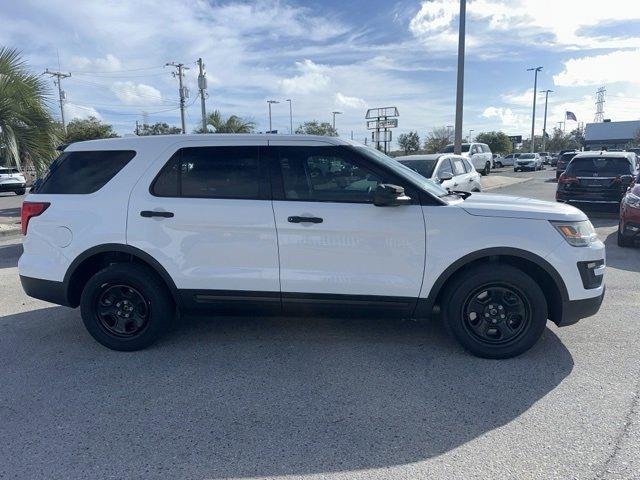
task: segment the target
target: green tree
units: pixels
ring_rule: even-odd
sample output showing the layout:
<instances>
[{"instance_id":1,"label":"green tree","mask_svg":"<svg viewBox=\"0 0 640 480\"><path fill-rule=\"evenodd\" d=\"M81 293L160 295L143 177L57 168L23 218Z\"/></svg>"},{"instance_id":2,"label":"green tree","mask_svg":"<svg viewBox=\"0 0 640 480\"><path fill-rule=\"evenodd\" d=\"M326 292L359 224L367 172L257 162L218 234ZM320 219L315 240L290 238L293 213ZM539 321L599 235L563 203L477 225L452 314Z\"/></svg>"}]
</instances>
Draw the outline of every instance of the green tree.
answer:
<instances>
[{"instance_id":1,"label":"green tree","mask_svg":"<svg viewBox=\"0 0 640 480\"><path fill-rule=\"evenodd\" d=\"M57 152L55 148L59 142L55 123L49 111L50 95L42 76L30 74L18 50L0 47L0 145L6 164L20 167L22 159L30 161L39 173L44 171Z\"/></svg>"},{"instance_id":2,"label":"green tree","mask_svg":"<svg viewBox=\"0 0 640 480\"><path fill-rule=\"evenodd\" d=\"M482 132L476 136L475 141L480 143L484 143L488 145L493 153L502 154L502 155L511 153L512 149L512 143L508 136L504 132L496 131L491 131L487 132Z\"/></svg>"},{"instance_id":3,"label":"green tree","mask_svg":"<svg viewBox=\"0 0 640 480\"><path fill-rule=\"evenodd\" d=\"M405 154L418 151L420 150L420 139L418 133L415 131L411 131L405 134L400 134L397 141L399 146L404 150Z\"/></svg>"},{"instance_id":4,"label":"green tree","mask_svg":"<svg viewBox=\"0 0 640 480\"><path fill-rule=\"evenodd\" d=\"M435 127L431 132L427 134L425 143L424 148L427 153L437 153L444 149L448 144L452 143L452 134L451 130L445 127Z\"/></svg>"},{"instance_id":5,"label":"green tree","mask_svg":"<svg viewBox=\"0 0 640 480\"><path fill-rule=\"evenodd\" d=\"M321 135L319 136L339 136L336 130L329 122L319 122L315 120L305 122L297 127L295 131L296 134Z\"/></svg>"},{"instance_id":6,"label":"green tree","mask_svg":"<svg viewBox=\"0 0 640 480\"><path fill-rule=\"evenodd\" d=\"M103 122L91 115L88 119L75 119L68 123L67 128L67 132L63 139L67 143L96 139L109 138L117 137L118 136L114 131L111 125Z\"/></svg>"},{"instance_id":7,"label":"green tree","mask_svg":"<svg viewBox=\"0 0 640 480\"><path fill-rule=\"evenodd\" d=\"M153 124L144 124L138 128L137 134L140 136L161 135L175 134L179 134L182 132L181 128L175 126L171 126L165 122L157 122Z\"/></svg>"},{"instance_id":8,"label":"green tree","mask_svg":"<svg viewBox=\"0 0 640 480\"><path fill-rule=\"evenodd\" d=\"M205 130L201 127L194 130L194 133L252 133L255 129L255 122L245 119L235 115L231 115L225 118L217 109L213 112L208 114L206 119L207 129Z\"/></svg>"}]
</instances>

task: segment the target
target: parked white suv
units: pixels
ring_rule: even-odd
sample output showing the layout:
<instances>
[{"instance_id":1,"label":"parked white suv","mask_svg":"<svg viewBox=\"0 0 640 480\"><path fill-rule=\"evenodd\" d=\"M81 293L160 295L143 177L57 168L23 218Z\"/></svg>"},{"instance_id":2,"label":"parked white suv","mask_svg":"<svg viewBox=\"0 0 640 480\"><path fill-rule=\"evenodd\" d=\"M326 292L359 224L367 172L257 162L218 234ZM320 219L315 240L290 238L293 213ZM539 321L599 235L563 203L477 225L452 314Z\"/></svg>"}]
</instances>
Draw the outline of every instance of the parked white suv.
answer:
<instances>
[{"instance_id":1,"label":"parked white suv","mask_svg":"<svg viewBox=\"0 0 640 480\"><path fill-rule=\"evenodd\" d=\"M493 155L490 148L487 144L479 143L462 143L461 155L469 159L477 171L482 175L489 175L493 160ZM450 144L443 149L441 153L454 153L454 145Z\"/></svg>"},{"instance_id":2,"label":"parked white suv","mask_svg":"<svg viewBox=\"0 0 640 480\"><path fill-rule=\"evenodd\" d=\"M48 175L23 205L24 252L18 263L23 290L30 296L72 307L80 306L84 324L96 340L114 350L135 350L148 346L162 334L180 311L205 311L212 315L250 314L398 316L408 318L427 318L440 311L453 334L470 353L491 358L513 357L529 349L541 335L548 319L563 326L595 313L603 299L605 250L583 212L565 204L481 193L456 195L374 149L339 138L296 135L172 135L98 140L71 144L53 164Z\"/></svg>"},{"instance_id":3,"label":"parked white suv","mask_svg":"<svg viewBox=\"0 0 640 480\"><path fill-rule=\"evenodd\" d=\"M26 191L26 181L22 173L17 168L7 167L0 167L0 192L13 192L17 195L24 195Z\"/></svg>"},{"instance_id":4,"label":"parked white suv","mask_svg":"<svg viewBox=\"0 0 640 480\"><path fill-rule=\"evenodd\" d=\"M468 159L461 156L446 154L432 154L428 155L414 155L395 157L396 160L415 171L424 177L438 183L444 188L449 191L470 192L480 192L482 189L480 176Z\"/></svg>"}]
</instances>

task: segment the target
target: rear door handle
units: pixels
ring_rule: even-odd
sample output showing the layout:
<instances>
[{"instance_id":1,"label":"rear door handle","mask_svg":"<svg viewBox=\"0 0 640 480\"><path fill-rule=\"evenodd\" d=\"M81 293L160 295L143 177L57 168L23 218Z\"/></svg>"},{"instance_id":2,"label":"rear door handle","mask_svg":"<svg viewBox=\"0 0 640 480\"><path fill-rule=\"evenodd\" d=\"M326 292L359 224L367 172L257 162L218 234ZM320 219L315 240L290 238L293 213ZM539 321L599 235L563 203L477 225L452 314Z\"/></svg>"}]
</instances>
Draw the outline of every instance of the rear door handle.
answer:
<instances>
[{"instance_id":1,"label":"rear door handle","mask_svg":"<svg viewBox=\"0 0 640 480\"><path fill-rule=\"evenodd\" d=\"M318 224L323 222L323 219L319 217L309 217L293 216L289 216L288 218L288 222L293 223L311 223Z\"/></svg>"},{"instance_id":2,"label":"rear door handle","mask_svg":"<svg viewBox=\"0 0 640 480\"><path fill-rule=\"evenodd\" d=\"M174 217L174 213L173 212L161 211L152 211L147 210L139 212L141 216L146 218L155 217L169 218Z\"/></svg>"}]
</instances>

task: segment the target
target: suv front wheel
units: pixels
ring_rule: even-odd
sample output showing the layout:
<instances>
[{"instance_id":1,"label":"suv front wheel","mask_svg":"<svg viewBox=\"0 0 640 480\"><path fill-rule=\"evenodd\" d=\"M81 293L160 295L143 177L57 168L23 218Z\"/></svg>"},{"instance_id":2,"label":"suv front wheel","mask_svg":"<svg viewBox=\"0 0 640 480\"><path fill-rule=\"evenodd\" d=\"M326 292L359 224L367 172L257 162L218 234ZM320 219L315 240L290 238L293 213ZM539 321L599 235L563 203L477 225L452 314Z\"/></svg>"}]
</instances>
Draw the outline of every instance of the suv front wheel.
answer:
<instances>
[{"instance_id":1,"label":"suv front wheel","mask_svg":"<svg viewBox=\"0 0 640 480\"><path fill-rule=\"evenodd\" d=\"M152 344L166 331L174 316L175 308L169 292L163 282L145 266L133 264L113 264L100 271L90 278L83 290L81 298L81 315L86 328L96 341L113 350L130 351L142 349Z\"/></svg>"},{"instance_id":2,"label":"suv front wheel","mask_svg":"<svg viewBox=\"0 0 640 480\"><path fill-rule=\"evenodd\" d=\"M523 353L533 346L543 333L547 319L547 306L545 297L541 289L533 279L520 270L509 265L498 265L492 264L473 268L456 277L448 288L443 297L443 311L447 328L466 350L477 356L488 358L510 358Z\"/></svg>"}]
</instances>

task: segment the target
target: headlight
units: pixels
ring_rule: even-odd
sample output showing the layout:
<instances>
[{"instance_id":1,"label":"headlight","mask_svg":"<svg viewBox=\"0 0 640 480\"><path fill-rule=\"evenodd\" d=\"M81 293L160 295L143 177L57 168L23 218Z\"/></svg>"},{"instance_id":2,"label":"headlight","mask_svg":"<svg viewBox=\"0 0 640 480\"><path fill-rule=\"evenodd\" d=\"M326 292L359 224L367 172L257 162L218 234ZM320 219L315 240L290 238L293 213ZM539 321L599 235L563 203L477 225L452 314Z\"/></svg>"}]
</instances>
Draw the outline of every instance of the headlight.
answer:
<instances>
[{"instance_id":1,"label":"headlight","mask_svg":"<svg viewBox=\"0 0 640 480\"><path fill-rule=\"evenodd\" d=\"M580 247L587 246L598 239L594 228L590 221L586 220L585 221L571 222L565 222L551 221L552 224L556 229L565 239L571 246Z\"/></svg>"},{"instance_id":2,"label":"headlight","mask_svg":"<svg viewBox=\"0 0 640 480\"><path fill-rule=\"evenodd\" d=\"M634 194L629 192L630 193L627 193L623 200L625 204L633 208L640 208L640 197Z\"/></svg>"}]
</instances>

